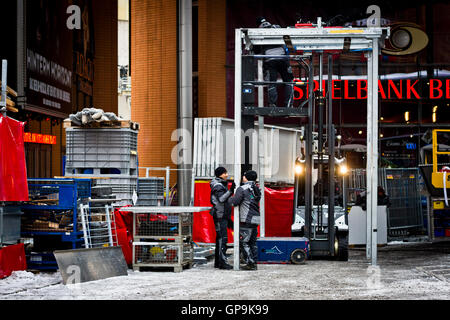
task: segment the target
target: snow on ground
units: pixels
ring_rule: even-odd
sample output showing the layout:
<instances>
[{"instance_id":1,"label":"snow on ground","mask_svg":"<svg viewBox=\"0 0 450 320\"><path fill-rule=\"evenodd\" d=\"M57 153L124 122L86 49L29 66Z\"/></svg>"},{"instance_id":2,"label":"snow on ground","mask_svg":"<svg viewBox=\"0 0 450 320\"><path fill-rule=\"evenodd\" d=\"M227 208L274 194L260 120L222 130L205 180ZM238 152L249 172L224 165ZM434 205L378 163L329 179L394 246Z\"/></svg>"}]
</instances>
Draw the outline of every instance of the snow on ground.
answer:
<instances>
[{"instance_id":1,"label":"snow on ground","mask_svg":"<svg viewBox=\"0 0 450 320\"><path fill-rule=\"evenodd\" d=\"M47 273L33 274L29 272L16 272L10 277L0 281L0 300L13 299L39 300L46 299L58 300L62 299L91 300L152 300L156 299L169 300L209 300L213 299L256 300L354 299L450 299L450 256L448 249L436 250L421 246L392 246L379 250L379 267L372 268L367 262L364 250L351 250L349 262L318 260L312 260L303 265L259 265L257 271L233 271L213 269L213 261L179 273L155 271L151 272L136 272L129 269L128 276L118 277L74 285L62 285L60 273Z\"/></svg>"}]
</instances>

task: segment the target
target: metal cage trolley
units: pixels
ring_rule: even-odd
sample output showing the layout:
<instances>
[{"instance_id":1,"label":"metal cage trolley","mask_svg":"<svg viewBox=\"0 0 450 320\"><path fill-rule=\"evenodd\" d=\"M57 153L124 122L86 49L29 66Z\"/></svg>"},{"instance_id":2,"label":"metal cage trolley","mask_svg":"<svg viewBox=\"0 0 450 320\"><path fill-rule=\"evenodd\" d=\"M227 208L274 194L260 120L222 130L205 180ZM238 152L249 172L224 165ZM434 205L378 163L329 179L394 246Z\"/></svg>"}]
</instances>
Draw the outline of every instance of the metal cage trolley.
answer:
<instances>
[{"instance_id":1,"label":"metal cage trolley","mask_svg":"<svg viewBox=\"0 0 450 320\"><path fill-rule=\"evenodd\" d=\"M132 253L133 269L138 271L142 267L170 267L176 272L181 272L184 267L191 267L194 259L194 253L192 235L193 213L210 210L210 207L170 207L130 207L122 208L121 211L133 212L133 246Z\"/></svg>"}]
</instances>

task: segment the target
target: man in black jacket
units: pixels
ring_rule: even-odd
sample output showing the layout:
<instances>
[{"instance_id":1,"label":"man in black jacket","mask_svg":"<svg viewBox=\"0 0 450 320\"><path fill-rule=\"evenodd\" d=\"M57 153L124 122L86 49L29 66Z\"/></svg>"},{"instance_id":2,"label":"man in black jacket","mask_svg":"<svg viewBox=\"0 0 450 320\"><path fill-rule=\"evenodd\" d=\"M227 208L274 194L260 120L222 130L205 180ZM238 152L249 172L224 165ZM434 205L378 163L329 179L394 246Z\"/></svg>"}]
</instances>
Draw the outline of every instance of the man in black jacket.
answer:
<instances>
[{"instance_id":1,"label":"man in black jacket","mask_svg":"<svg viewBox=\"0 0 450 320\"><path fill-rule=\"evenodd\" d=\"M229 198L228 202L233 206L240 206L239 210L240 222L240 246L243 260L245 261L245 265L241 266L243 270L257 270L257 228L260 223L260 217L259 202L261 198L261 192L255 182L257 178L257 173L254 171L247 171L242 178L243 184L236 190L236 194Z\"/></svg>"},{"instance_id":2,"label":"man in black jacket","mask_svg":"<svg viewBox=\"0 0 450 320\"><path fill-rule=\"evenodd\" d=\"M227 181L228 175L227 170L223 167L219 167L215 169L215 178L210 182L211 192L211 203L213 206L211 213L214 221L216 234L215 263L215 268L231 270L233 267L227 263L226 253L228 240L227 233L227 229L230 225L231 217L231 207L227 201L234 192L235 186L234 181L229 191L227 187L228 183Z\"/></svg>"},{"instance_id":3,"label":"man in black jacket","mask_svg":"<svg viewBox=\"0 0 450 320\"><path fill-rule=\"evenodd\" d=\"M265 46L255 46L255 53L266 55L279 56L277 57L269 57L264 60L264 69L268 74L267 79L272 82L276 82L279 74L284 82L292 82L294 78L291 66L288 57L279 57L287 54L283 46L277 45L267 45ZM268 89L269 107L276 107L278 98L277 85L275 84L269 84ZM289 84L285 86L285 92L284 107L292 107L293 101L293 84ZM263 17L258 17L257 20L258 28L281 28L277 25L273 25Z\"/></svg>"}]
</instances>

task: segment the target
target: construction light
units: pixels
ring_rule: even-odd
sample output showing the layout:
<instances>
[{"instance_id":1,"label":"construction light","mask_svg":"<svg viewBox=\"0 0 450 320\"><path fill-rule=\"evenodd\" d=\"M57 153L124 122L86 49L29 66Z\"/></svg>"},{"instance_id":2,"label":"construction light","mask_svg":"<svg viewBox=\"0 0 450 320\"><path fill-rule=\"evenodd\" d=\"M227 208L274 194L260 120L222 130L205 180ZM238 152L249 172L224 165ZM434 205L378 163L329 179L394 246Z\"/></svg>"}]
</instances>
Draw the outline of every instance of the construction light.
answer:
<instances>
[{"instance_id":1,"label":"construction light","mask_svg":"<svg viewBox=\"0 0 450 320\"><path fill-rule=\"evenodd\" d=\"M349 170L346 164L343 164L339 165L339 171L340 175L344 175L348 174Z\"/></svg>"},{"instance_id":2,"label":"construction light","mask_svg":"<svg viewBox=\"0 0 450 320\"><path fill-rule=\"evenodd\" d=\"M408 111L407 110L404 114L405 121L408 122L409 122L410 118L410 112Z\"/></svg>"},{"instance_id":3,"label":"construction light","mask_svg":"<svg viewBox=\"0 0 450 320\"><path fill-rule=\"evenodd\" d=\"M433 109L432 117L432 121L434 124L437 120L437 112L438 106L434 106Z\"/></svg>"},{"instance_id":4,"label":"construction light","mask_svg":"<svg viewBox=\"0 0 450 320\"><path fill-rule=\"evenodd\" d=\"M296 164L295 167L295 172L297 175L301 175L302 174L304 170L304 166L301 164Z\"/></svg>"}]
</instances>

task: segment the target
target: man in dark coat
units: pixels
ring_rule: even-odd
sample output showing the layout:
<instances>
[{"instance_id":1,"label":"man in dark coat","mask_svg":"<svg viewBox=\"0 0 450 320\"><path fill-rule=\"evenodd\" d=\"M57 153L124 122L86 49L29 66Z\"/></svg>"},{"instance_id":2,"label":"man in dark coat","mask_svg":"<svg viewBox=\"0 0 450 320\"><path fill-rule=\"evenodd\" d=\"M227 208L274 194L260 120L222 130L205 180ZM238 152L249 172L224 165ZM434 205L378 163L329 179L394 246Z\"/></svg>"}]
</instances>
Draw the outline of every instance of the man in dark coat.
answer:
<instances>
[{"instance_id":1,"label":"man in dark coat","mask_svg":"<svg viewBox=\"0 0 450 320\"><path fill-rule=\"evenodd\" d=\"M293 82L294 77L290 63L284 47L279 45L268 45L264 46L254 46L255 53L259 54L275 56L264 59L264 69L267 74L266 78L272 82L276 82L279 74L284 82ZM269 107L276 107L278 98L277 85L275 84L269 84L268 89ZM292 107L293 101L293 84L289 84L285 86L285 90L284 107ZM258 28L281 28L277 25L273 25L263 17L258 17L257 20ZM286 55L286 58L280 57Z\"/></svg>"},{"instance_id":2,"label":"man in dark coat","mask_svg":"<svg viewBox=\"0 0 450 320\"><path fill-rule=\"evenodd\" d=\"M228 183L227 181L228 175L227 170L223 167L218 167L215 171L215 178L210 182L211 192L211 203L213 206L211 213L213 216L216 234L215 263L215 268L224 269L232 269L233 267L227 263L227 259L226 254L228 238L227 233L227 229L230 225L231 217L231 207L227 201L234 192L235 186L234 181L229 191L227 187Z\"/></svg>"},{"instance_id":3,"label":"man in dark coat","mask_svg":"<svg viewBox=\"0 0 450 320\"><path fill-rule=\"evenodd\" d=\"M241 268L245 270L257 270L257 228L260 223L260 217L259 202L261 198L261 192L256 184L257 174L255 171L247 171L242 178L243 184L236 190L236 194L229 198L228 202L233 206L239 206L240 228L240 246L243 260L245 264Z\"/></svg>"}]
</instances>

